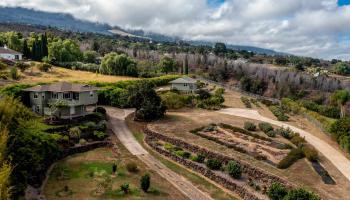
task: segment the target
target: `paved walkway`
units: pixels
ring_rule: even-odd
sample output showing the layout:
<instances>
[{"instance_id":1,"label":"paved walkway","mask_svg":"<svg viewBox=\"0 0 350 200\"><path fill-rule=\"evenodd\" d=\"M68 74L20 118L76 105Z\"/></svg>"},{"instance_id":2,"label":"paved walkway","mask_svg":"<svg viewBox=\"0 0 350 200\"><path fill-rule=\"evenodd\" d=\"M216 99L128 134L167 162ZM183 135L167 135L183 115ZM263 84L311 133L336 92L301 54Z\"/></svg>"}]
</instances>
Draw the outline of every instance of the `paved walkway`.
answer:
<instances>
[{"instance_id":1,"label":"paved walkway","mask_svg":"<svg viewBox=\"0 0 350 200\"><path fill-rule=\"evenodd\" d=\"M330 161L331 161L336 168L350 181L350 161L340 152L335 149L330 145L324 141L315 136L310 133L298 128L282 122L270 119L259 114L258 111L254 110L234 108L226 108L228 109L223 109L216 112L230 115L247 118L266 122L270 123L274 125L282 127L289 128L293 131L299 133L303 137L305 137L306 141L312 145L320 152Z\"/></svg>"},{"instance_id":2,"label":"paved walkway","mask_svg":"<svg viewBox=\"0 0 350 200\"><path fill-rule=\"evenodd\" d=\"M190 182L183 177L174 172L168 168L155 158L148 153L136 140L124 121L126 116L127 116L134 111L130 109L121 110L116 108L106 107L109 118L109 122L113 131L121 142L132 154L136 156L148 166L148 167L156 172L168 181L191 200L212 200L212 198L206 194L201 191Z\"/></svg>"}]
</instances>

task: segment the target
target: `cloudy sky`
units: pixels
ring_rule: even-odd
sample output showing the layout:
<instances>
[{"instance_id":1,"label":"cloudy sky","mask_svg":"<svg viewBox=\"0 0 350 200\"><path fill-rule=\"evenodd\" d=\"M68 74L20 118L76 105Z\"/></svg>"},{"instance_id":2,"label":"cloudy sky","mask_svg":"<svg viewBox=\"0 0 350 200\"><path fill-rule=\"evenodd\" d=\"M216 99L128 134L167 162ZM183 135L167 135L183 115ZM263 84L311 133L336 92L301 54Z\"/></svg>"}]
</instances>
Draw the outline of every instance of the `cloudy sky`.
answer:
<instances>
[{"instance_id":1,"label":"cloudy sky","mask_svg":"<svg viewBox=\"0 0 350 200\"><path fill-rule=\"evenodd\" d=\"M350 0L219 0L99 0L0 0L0 6L17 6L52 12L63 12L70 13L80 19L102 22L127 28L141 28L145 30L176 36L180 36L186 39L206 40L211 41L220 41L233 44L257 46L295 54L325 58L337 58L350 60Z\"/></svg>"}]
</instances>

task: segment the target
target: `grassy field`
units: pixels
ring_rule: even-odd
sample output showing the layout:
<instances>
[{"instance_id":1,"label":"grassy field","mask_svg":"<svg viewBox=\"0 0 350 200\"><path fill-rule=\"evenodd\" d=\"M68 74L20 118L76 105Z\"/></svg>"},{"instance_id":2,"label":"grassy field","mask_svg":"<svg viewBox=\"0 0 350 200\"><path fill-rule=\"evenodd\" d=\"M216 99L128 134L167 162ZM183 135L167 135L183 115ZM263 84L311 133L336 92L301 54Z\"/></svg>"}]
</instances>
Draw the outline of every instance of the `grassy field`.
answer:
<instances>
[{"instance_id":1,"label":"grassy field","mask_svg":"<svg viewBox=\"0 0 350 200\"><path fill-rule=\"evenodd\" d=\"M125 80L131 80L136 78L124 76L116 76L104 75L96 73L84 71L74 70L67 69L58 67L54 67L48 72L42 72L37 69L37 67L27 69L24 73L20 73L21 78L17 81L10 81L13 83L17 83L17 82L29 84L45 82L63 81L76 82L87 82L91 81L106 82L110 83Z\"/></svg>"},{"instance_id":2,"label":"grassy field","mask_svg":"<svg viewBox=\"0 0 350 200\"><path fill-rule=\"evenodd\" d=\"M155 171L149 171L147 167L140 162L125 149L118 144L118 154L114 153L111 148L101 148L85 153L75 155L58 162L52 171L50 175L44 191L44 193L49 200L58 200L62 199L66 200L81 199L90 199L94 200L103 199L154 199L185 200L187 198L164 179L160 177ZM140 188L140 178L144 173L149 173L151 177L151 186L149 192L145 193ZM100 187L101 183L106 182L106 180L111 180L110 188L104 194L96 193L97 189ZM137 163L138 171L137 173L127 171L126 165L131 162ZM125 195L120 189L120 186L125 183L128 183L130 187L130 193ZM116 175L112 175L112 164L117 163L118 169ZM65 186L68 186L69 190L69 194L63 193Z\"/></svg>"},{"instance_id":3,"label":"grassy field","mask_svg":"<svg viewBox=\"0 0 350 200\"><path fill-rule=\"evenodd\" d=\"M152 155L160 161L166 166L173 171L181 175L186 178L190 181L198 188L203 191L209 194L213 199L218 200L234 200L236 199L231 192L215 185L214 182L209 181L205 178L196 174L196 173L191 171L180 165L163 157L159 154L155 152L147 146L144 142L144 135L142 132L145 126L145 123L136 122L132 120L132 116L128 116L126 120L128 126L133 133L135 137L143 147L147 149L150 153Z\"/></svg>"}]
</instances>

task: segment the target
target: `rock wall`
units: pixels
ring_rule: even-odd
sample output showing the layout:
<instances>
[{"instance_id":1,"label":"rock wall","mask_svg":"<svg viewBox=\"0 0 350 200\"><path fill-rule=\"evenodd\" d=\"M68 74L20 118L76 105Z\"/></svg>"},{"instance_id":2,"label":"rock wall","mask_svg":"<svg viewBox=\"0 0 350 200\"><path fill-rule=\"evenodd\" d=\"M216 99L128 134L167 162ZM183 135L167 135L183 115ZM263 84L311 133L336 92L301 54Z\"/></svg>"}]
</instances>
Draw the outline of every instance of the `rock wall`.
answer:
<instances>
[{"instance_id":1,"label":"rock wall","mask_svg":"<svg viewBox=\"0 0 350 200\"><path fill-rule=\"evenodd\" d=\"M215 159L219 160L225 163L227 163L232 160L233 160L240 164L244 173L248 175L251 179L259 180L269 186L274 182L278 182L284 185L285 187L290 188L295 187L291 183L284 179L277 176L273 175L266 171L253 166L247 162L241 161L236 159L219 153L213 152L205 148L200 147L196 145L190 144L179 139L167 136L148 129L147 127L143 132L151 139L158 139L172 144L188 150L195 153L204 155L208 158Z\"/></svg>"}]
</instances>

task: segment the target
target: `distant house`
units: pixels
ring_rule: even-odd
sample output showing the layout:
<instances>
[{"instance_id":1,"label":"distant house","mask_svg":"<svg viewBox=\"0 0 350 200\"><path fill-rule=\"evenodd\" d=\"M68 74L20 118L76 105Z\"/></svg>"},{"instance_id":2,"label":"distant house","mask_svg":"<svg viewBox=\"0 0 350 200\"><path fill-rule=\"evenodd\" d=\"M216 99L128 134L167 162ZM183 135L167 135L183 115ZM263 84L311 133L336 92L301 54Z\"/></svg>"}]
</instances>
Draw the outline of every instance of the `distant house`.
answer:
<instances>
[{"instance_id":1,"label":"distant house","mask_svg":"<svg viewBox=\"0 0 350 200\"><path fill-rule=\"evenodd\" d=\"M181 77L183 78L179 78L170 82L171 84L171 89L174 89L183 92L188 93L192 93L197 89L196 80L193 79L189 77Z\"/></svg>"},{"instance_id":2,"label":"distant house","mask_svg":"<svg viewBox=\"0 0 350 200\"><path fill-rule=\"evenodd\" d=\"M0 47L0 57L8 60L22 60L22 58L23 54L8 48L6 46L4 47Z\"/></svg>"},{"instance_id":3,"label":"distant house","mask_svg":"<svg viewBox=\"0 0 350 200\"><path fill-rule=\"evenodd\" d=\"M88 113L86 109L87 105L97 105L98 99L97 90L98 92L99 88L93 86L81 84L74 84L66 82L60 82L52 84L44 85L40 85L25 89L23 90L29 92L30 102L33 111L40 115L55 116L59 118L66 119L70 119L76 117L84 116Z\"/></svg>"}]
</instances>

